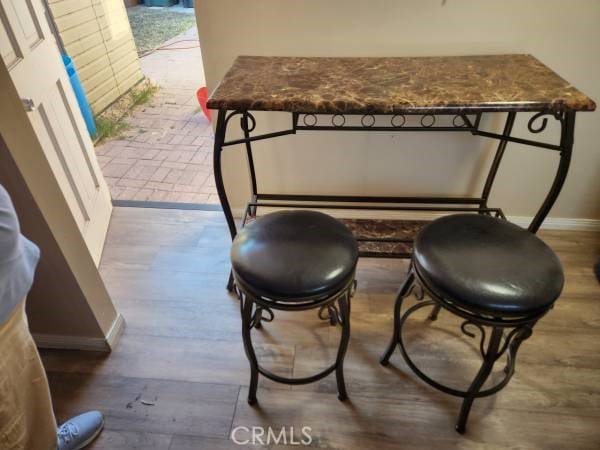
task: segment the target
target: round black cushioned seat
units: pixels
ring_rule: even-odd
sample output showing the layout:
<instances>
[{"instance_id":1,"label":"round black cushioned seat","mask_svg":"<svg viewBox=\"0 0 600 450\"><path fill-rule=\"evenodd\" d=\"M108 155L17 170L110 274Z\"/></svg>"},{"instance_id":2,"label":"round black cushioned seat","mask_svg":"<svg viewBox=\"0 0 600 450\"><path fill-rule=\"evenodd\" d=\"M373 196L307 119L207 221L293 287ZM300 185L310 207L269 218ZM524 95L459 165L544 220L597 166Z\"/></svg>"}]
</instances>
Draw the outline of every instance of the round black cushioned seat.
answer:
<instances>
[{"instance_id":1,"label":"round black cushioned seat","mask_svg":"<svg viewBox=\"0 0 600 450\"><path fill-rule=\"evenodd\" d=\"M413 261L418 274L433 293L467 310L496 317L533 315L543 312L551 306L561 293L564 281L562 267L554 252L543 242L533 234L507 221L483 215L459 214L439 218L422 229L415 240Z\"/></svg>"},{"instance_id":2,"label":"round black cushioned seat","mask_svg":"<svg viewBox=\"0 0 600 450\"><path fill-rule=\"evenodd\" d=\"M313 211L300 210L275 212L258 218L240 231L234 240L231 251L232 267L238 281L254 294L266 298L291 300L333 294L352 281L358 258L358 245L350 230L339 221L325 214Z\"/></svg>"}]
</instances>

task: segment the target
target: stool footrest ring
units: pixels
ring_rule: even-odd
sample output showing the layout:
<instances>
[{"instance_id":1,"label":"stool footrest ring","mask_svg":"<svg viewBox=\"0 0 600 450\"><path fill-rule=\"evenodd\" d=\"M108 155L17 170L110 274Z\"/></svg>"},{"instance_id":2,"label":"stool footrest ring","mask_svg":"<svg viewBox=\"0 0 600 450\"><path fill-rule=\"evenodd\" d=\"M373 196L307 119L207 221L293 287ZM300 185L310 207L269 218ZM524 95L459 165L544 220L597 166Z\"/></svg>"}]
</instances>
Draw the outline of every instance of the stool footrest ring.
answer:
<instances>
[{"instance_id":1,"label":"stool footrest ring","mask_svg":"<svg viewBox=\"0 0 600 450\"><path fill-rule=\"evenodd\" d=\"M522 342L531 336L533 327L536 323L547 311L542 311L530 316L514 318L483 316L458 306L452 302L438 296L424 283L412 263L407 276L397 295L394 310L394 331L387 349L380 361L383 366L387 365L396 347L400 347L401 353L407 365L422 381L447 394L463 398L461 409L455 430L464 434L470 410L474 399L493 395L502 389L507 385L514 373L517 352ZM483 360L478 372L467 390L459 390L443 384L433 379L418 368L409 355L405 347L402 334L403 326L407 319L418 310L430 306L434 307L428 319L435 320L441 309L463 319L460 329L467 337L476 338L476 334L467 328L472 327L481 334L478 351L481 355ZM503 379L491 388L482 389L493 370L494 365L505 353L507 358ZM419 301L402 313L403 300L413 292ZM432 300L422 301L421 291L416 286L420 287ZM486 327L491 328L490 336L486 338Z\"/></svg>"},{"instance_id":2,"label":"stool footrest ring","mask_svg":"<svg viewBox=\"0 0 600 450\"><path fill-rule=\"evenodd\" d=\"M259 373L268 378L274 381L281 383L293 385L297 385L308 384L319 380L329 375L336 369L337 365L334 363L323 371L308 377L298 378L290 378L281 376L274 373L268 370L263 368L259 365L258 368Z\"/></svg>"},{"instance_id":3,"label":"stool footrest ring","mask_svg":"<svg viewBox=\"0 0 600 450\"><path fill-rule=\"evenodd\" d=\"M258 375L260 374L276 382L292 385L300 385L315 382L335 372L338 391L338 398L342 401L347 399L343 370L343 364L350 337L350 301L356 285L353 274L352 279L340 289L327 297L321 297L312 299L299 305L292 305L260 297L248 290L240 283L234 271L236 292L240 300L240 304L242 320L242 336L246 355L250 364L251 371L248 395L248 403L252 405L257 402ZM330 320L331 325L340 325L342 329L340 341L335 362L322 371L308 377L296 378L285 377L274 373L260 366L252 343L251 332L252 328L260 328L261 320L270 321L274 319L273 309L288 310L302 310L319 308L319 318L323 320ZM263 312L267 313L269 317L263 318ZM324 316L327 309L328 316Z\"/></svg>"},{"instance_id":4,"label":"stool footrest ring","mask_svg":"<svg viewBox=\"0 0 600 450\"><path fill-rule=\"evenodd\" d=\"M514 372L515 361L510 352L507 355L507 364L505 370L505 376L499 383L492 387L485 390L482 390L477 393L470 393L467 391L456 389L443 384L433 379L423 372L412 360L407 352L402 338L400 333L400 339L398 339L398 344L404 359L407 364L411 369L420 379L437 389L450 395L463 398L479 398L489 396L495 394L507 385ZM414 305L405 312L400 320L400 329L402 327L407 318L419 309L429 306L436 306L437 302L430 300ZM496 357L497 360L501 356L500 352ZM507 343L505 349L511 344Z\"/></svg>"}]
</instances>

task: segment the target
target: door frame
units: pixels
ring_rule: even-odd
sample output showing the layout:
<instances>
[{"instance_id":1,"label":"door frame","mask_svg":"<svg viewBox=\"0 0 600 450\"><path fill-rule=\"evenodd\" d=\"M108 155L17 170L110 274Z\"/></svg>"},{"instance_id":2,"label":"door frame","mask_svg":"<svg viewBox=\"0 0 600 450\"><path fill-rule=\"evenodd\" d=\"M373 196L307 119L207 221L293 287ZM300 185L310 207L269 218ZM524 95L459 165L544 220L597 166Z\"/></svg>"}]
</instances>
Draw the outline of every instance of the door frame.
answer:
<instances>
[{"instance_id":1,"label":"door frame","mask_svg":"<svg viewBox=\"0 0 600 450\"><path fill-rule=\"evenodd\" d=\"M101 332L101 336L82 336L44 335L38 342L39 346L58 348L75 348L79 349L109 351L113 348L124 326L123 317L117 312L99 272L97 265L86 243L36 135L6 66L2 61L0 65L0 90L3 98L0 102L0 132L8 150L51 232L70 270L77 281L85 298L86 305L73 305L72 315L77 313L77 306L89 308ZM77 320L76 316L68 317L64 320Z\"/></svg>"}]
</instances>

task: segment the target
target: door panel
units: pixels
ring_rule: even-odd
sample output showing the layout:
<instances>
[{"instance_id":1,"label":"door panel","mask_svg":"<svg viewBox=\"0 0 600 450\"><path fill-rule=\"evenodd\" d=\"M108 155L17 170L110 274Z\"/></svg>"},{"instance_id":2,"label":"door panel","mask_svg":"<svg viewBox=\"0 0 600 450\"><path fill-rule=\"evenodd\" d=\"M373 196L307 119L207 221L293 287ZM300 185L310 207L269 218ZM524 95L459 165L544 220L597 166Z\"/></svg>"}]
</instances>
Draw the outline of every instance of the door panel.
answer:
<instances>
[{"instance_id":1,"label":"door panel","mask_svg":"<svg viewBox=\"0 0 600 450\"><path fill-rule=\"evenodd\" d=\"M11 28L8 24L8 19L4 11L4 6L0 3L0 54L7 68L11 68L20 58L20 52L14 35Z\"/></svg>"},{"instance_id":2,"label":"door panel","mask_svg":"<svg viewBox=\"0 0 600 450\"><path fill-rule=\"evenodd\" d=\"M40 105L37 109L39 117L43 124L40 128L46 133L38 137L45 147L55 150L48 155L49 162L55 174L68 203L77 221L80 231L83 231L86 222L89 218L85 202L74 178L74 174L70 167L70 151L63 152L63 149L68 149L68 145L65 145L65 139L60 127L56 127L53 118L56 117L52 103L48 104L50 112L46 112L46 105Z\"/></svg>"},{"instance_id":3,"label":"door panel","mask_svg":"<svg viewBox=\"0 0 600 450\"><path fill-rule=\"evenodd\" d=\"M88 133L60 55L45 16L46 11L42 0L0 0L0 49L4 63L28 113L29 119L44 152L39 156L46 158L95 261L98 265L112 208L108 189L99 168L92 143Z\"/></svg>"},{"instance_id":4,"label":"door panel","mask_svg":"<svg viewBox=\"0 0 600 450\"><path fill-rule=\"evenodd\" d=\"M35 14L31 0L10 0L10 4L14 11L14 16L16 17L23 42L31 49L38 43L44 39L40 27L39 23Z\"/></svg>"}]
</instances>

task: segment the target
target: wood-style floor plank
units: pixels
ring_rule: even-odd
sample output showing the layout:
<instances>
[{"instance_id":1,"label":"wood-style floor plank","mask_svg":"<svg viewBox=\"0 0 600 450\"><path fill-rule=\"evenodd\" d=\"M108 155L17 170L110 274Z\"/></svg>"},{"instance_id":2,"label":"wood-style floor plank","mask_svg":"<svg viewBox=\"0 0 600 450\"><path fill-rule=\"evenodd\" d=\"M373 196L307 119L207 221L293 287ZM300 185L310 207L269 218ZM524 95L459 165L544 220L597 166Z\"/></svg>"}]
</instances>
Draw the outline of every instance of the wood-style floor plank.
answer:
<instances>
[{"instance_id":1,"label":"wood-style floor plank","mask_svg":"<svg viewBox=\"0 0 600 450\"><path fill-rule=\"evenodd\" d=\"M240 385L247 382L247 363L241 341L237 342L223 341L206 341L194 339L132 335L125 334L117 349L109 355L91 352L68 352L53 350L44 351L43 359L46 370L67 373L80 373L110 376L123 376L204 383L225 383ZM285 375L290 375L292 370L294 348L290 346L262 344L256 346L256 353L266 367ZM263 380L266 385L274 382Z\"/></svg>"},{"instance_id":2,"label":"wood-style floor plank","mask_svg":"<svg viewBox=\"0 0 600 450\"><path fill-rule=\"evenodd\" d=\"M432 448L527 448L554 449L593 448L600 440L600 430L597 417L585 417L574 414L554 414L541 410L518 411L494 407L471 417L467 434L460 436L453 430L457 411L441 407L427 399L400 400L383 396L374 398L352 395L347 403L340 403L335 394L294 391L283 396L280 391L263 389L258 392L260 407L251 407L246 403L247 387L241 390L233 426L270 426L276 429L293 426L298 431L304 426L310 427L314 446L327 449Z\"/></svg>"},{"instance_id":3,"label":"wood-style floor plank","mask_svg":"<svg viewBox=\"0 0 600 450\"><path fill-rule=\"evenodd\" d=\"M407 270L406 260L361 259L357 272L358 290L352 301L351 341L344 367L350 402L337 401L335 379L332 375L314 384L289 387L260 378L257 408L246 405L249 370L241 341L238 301L224 289L229 272L229 239L226 225L220 212L115 208L101 266L104 281L128 325L117 349L110 356L91 352L43 351L59 420L87 409L101 409L106 415L106 429L92 449L155 449L174 450L242 448L229 439L233 427L272 427L275 432L293 427L298 438L303 425L311 427L312 447L329 449L480 448L597 448L600 443L600 288L591 267L600 256L600 233L543 231L539 234L558 253L566 273L565 290L553 309L535 328L533 336L521 346L515 377L499 395L475 401L466 436L459 436L453 429L461 402L425 385L412 374L397 351L386 368L377 363L391 336L394 296ZM306 376L326 366L334 357L340 331L317 319L315 310L300 314L280 313L259 332L253 332L259 358L264 366L286 376ZM414 358L430 375L460 388L468 384L480 364L474 344L479 342L460 333L459 320L444 312L436 322L427 322L425 309L405 325L406 344ZM253 448L299 448L287 442L269 446L258 443ZM491 381L499 379L500 365Z\"/></svg>"},{"instance_id":4,"label":"wood-style floor plank","mask_svg":"<svg viewBox=\"0 0 600 450\"><path fill-rule=\"evenodd\" d=\"M200 438L195 436L177 435L173 437L169 450L198 450L202 449L211 450L238 450L241 448L248 448L247 446L238 444L228 439L222 439ZM272 448L257 443L250 448L258 450ZM240 433L240 438L238 442L245 443L247 437ZM291 448L299 448L297 447L288 447Z\"/></svg>"},{"instance_id":5,"label":"wood-style floor plank","mask_svg":"<svg viewBox=\"0 0 600 450\"><path fill-rule=\"evenodd\" d=\"M104 429L97 439L91 447L95 450L164 450L169 448L172 442L173 436L169 435L144 432L139 432L123 431L108 429ZM196 447L198 449L203 447Z\"/></svg>"},{"instance_id":6,"label":"wood-style floor plank","mask_svg":"<svg viewBox=\"0 0 600 450\"><path fill-rule=\"evenodd\" d=\"M139 433L152 432L169 435L182 434L227 439L228 437L239 389L236 385L195 383L176 381L77 373L71 374L63 374L50 373L50 377L57 418L61 421L82 410L90 403L95 404L97 409L103 412L107 429Z\"/></svg>"}]
</instances>

